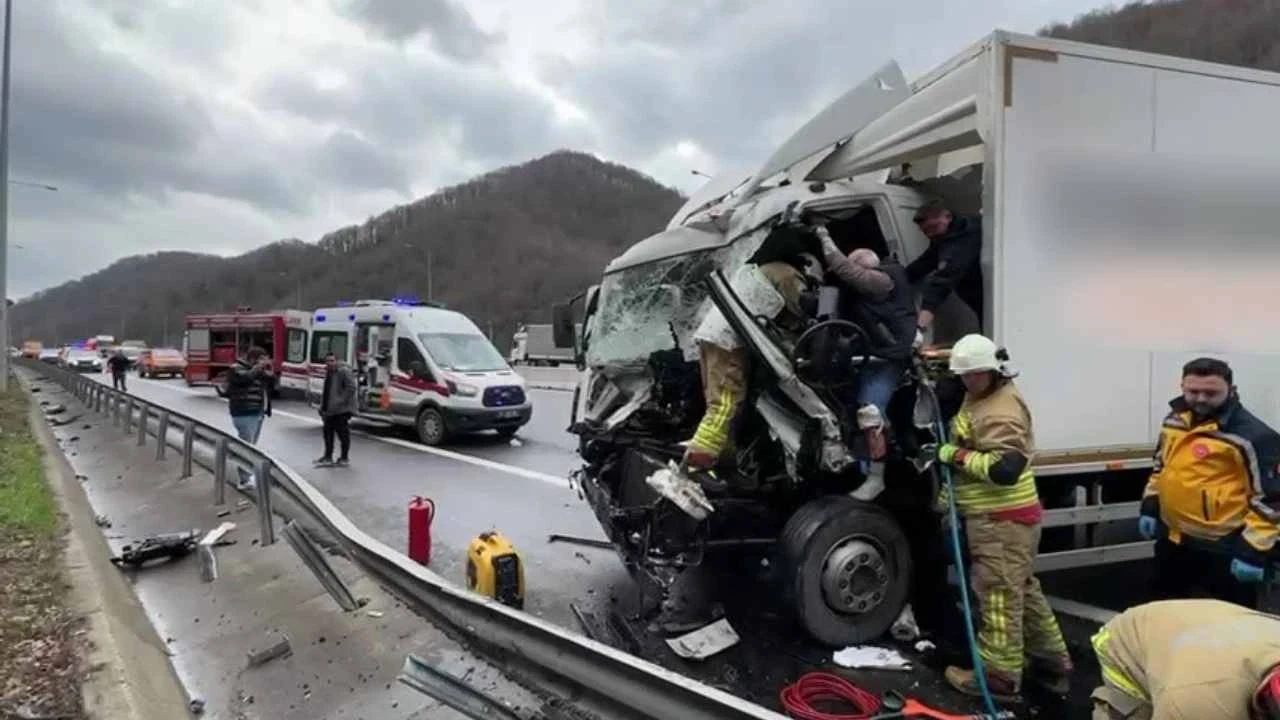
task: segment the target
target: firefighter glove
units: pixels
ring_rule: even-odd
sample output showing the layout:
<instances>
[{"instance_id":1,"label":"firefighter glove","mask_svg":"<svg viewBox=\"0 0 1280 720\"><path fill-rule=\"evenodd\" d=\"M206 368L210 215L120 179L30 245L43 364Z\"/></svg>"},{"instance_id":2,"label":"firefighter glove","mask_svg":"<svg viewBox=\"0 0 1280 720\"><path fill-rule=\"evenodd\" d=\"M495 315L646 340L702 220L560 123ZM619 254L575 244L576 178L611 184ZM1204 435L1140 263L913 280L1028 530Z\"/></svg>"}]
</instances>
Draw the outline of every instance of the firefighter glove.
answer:
<instances>
[{"instance_id":1,"label":"firefighter glove","mask_svg":"<svg viewBox=\"0 0 1280 720\"><path fill-rule=\"evenodd\" d=\"M1153 516L1143 515L1139 517L1138 528L1141 536L1147 540L1151 540L1155 538L1157 526L1156 520Z\"/></svg>"},{"instance_id":2,"label":"firefighter glove","mask_svg":"<svg viewBox=\"0 0 1280 720\"><path fill-rule=\"evenodd\" d=\"M939 462L950 465L957 465L963 463L965 451L958 446L950 443L945 443L937 447L937 458Z\"/></svg>"},{"instance_id":3,"label":"firefighter glove","mask_svg":"<svg viewBox=\"0 0 1280 720\"><path fill-rule=\"evenodd\" d=\"M1246 584L1259 583L1263 581L1264 572L1263 568L1243 560L1237 558L1232 560L1230 568L1232 574L1238 582Z\"/></svg>"}]
</instances>

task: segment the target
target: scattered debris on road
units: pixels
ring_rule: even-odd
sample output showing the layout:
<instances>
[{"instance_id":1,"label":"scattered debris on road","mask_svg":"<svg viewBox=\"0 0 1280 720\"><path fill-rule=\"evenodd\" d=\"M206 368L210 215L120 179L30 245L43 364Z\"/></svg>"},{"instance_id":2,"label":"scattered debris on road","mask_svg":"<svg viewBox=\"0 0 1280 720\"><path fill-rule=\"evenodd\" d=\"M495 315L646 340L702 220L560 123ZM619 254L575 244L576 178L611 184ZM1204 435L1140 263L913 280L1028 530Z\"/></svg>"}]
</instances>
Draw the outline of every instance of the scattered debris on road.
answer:
<instances>
[{"instance_id":1,"label":"scattered debris on road","mask_svg":"<svg viewBox=\"0 0 1280 720\"><path fill-rule=\"evenodd\" d=\"M236 524L231 522L224 522L216 528L210 531L200 540L198 549L201 579L205 582L212 582L218 578L217 561L213 548L223 544L225 535L236 528Z\"/></svg>"},{"instance_id":2,"label":"scattered debris on road","mask_svg":"<svg viewBox=\"0 0 1280 720\"><path fill-rule=\"evenodd\" d=\"M200 529L193 529L188 531L150 536L135 544L124 545L119 556L111 558L112 562L118 565L128 565L137 568L149 561L162 558L168 560L179 558L187 555L196 550Z\"/></svg>"},{"instance_id":3,"label":"scattered debris on road","mask_svg":"<svg viewBox=\"0 0 1280 720\"><path fill-rule=\"evenodd\" d=\"M608 541L591 539L582 537L559 534L549 534L547 542L550 543L560 542L604 549L612 549L613 547Z\"/></svg>"},{"instance_id":4,"label":"scattered debris on road","mask_svg":"<svg viewBox=\"0 0 1280 720\"><path fill-rule=\"evenodd\" d=\"M290 642L286 636L281 635L277 641L266 649L259 651L251 651L247 656L248 667L252 668L260 666L278 658L286 656L292 653Z\"/></svg>"},{"instance_id":5,"label":"scattered debris on road","mask_svg":"<svg viewBox=\"0 0 1280 720\"><path fill-rule=\"evenodd\" d=\"M98 527L103 527L108 528L112 527L112 523L108 516L101 514L96 514L95 517L95 522Z\"/></svg>"},{"instance_id":6,"label":"scattered debris on road","mask_svg":"<svg viewBox=\"0 0 1280 720\"><path fill-rule=\"evenodd\" d=\"M722 618L697 630L684 635L666 640L667 645L680 658L692 660L703 660L736 645L741 639L726 619Z\"/></svg>"},{"instance_id":7,"label":"scattered debris on road","mask_svg":"<svg viewBox=\"0 0 1280 720\"><path fill-rule=\"evenodd\" d=\"M900 654L897 650L873 646L850 646L838 651L833 654L832 661L837 665L851 669L871 669L909 671L913 669L912 663Z\"/></svg>"}]
</instances>

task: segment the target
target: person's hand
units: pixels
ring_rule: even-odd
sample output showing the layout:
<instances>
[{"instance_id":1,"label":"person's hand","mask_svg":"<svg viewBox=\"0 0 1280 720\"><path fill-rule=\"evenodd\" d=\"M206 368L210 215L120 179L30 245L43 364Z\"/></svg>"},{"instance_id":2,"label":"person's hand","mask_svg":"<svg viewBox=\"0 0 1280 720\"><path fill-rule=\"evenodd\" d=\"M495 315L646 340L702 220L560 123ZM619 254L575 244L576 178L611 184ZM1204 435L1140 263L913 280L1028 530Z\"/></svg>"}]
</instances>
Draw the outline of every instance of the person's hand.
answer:
<instances>
[{"instance_id":1,"label":"person's hand","mask_svg":"<svg viewBox=\"0 0 1280 720\"><path fill-rule=\"evenodd\" d=\"M912 350L918 350L923 347L925 341L922 329L917 328L912 345Z\"/></svg>"},{"instance_id":2,"label":"person's hand","mask_svg":"<svg viewBox=\"0 0 1280 720\"><path fill-rule=\"evenodd\" d=\"M1148 515L1143 515L1139 517L1138 528L1141 536L1146 540L1154 540L1157 528L1156 518Z\"/></svg>"},{"instance_id":3,"label":"person's hand","mask_svg":"<svg viewBox=\"0 0 1280 720\"><path fill-rule=\"evenodd\" d=\"M1232 560L1230 568L1231 573L1237 581L1243 584L1247 584L1262 583L1264 576L1264 569L1261 567L1240 559L1236 558Z\"/></svg>"},{"instance_id":4,"label":"person's hand","mask_svg":"<svg viewBox=\"0 0 1280 720\"><path fill-rule=\"evenodd\" d=\"M963 455L959 446L949 443L945 443L937 447L937 460L945 464L952 465L960 464L963 460Z\"/></svg>"}]
</instances>

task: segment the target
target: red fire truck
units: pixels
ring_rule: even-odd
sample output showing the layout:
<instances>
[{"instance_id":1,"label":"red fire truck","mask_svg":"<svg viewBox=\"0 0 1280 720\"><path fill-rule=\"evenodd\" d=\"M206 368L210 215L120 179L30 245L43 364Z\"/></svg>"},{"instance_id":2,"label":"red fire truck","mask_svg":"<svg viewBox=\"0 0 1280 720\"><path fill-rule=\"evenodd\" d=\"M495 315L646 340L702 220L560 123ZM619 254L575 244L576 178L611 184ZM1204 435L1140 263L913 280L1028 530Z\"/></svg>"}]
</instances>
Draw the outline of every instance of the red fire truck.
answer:
<instances>
[{"instance_id":1,"label":"red fire truck","mask_svg":"<svg viewBox=\"0 0 1280 720\"><path fill-rule=\"evenodd\" d=\"M270 355L275 372L280 379L279 390L293 394L304 394L307 386L308 359L307 354L311 322L311 312L291 309L254 312L250 307L242 307L231 313L187 314L183 348L187 359L185 378L188 386L213 385L221 395L220 378L250 346L260 346Z\"/></svg>"}]
</instances>

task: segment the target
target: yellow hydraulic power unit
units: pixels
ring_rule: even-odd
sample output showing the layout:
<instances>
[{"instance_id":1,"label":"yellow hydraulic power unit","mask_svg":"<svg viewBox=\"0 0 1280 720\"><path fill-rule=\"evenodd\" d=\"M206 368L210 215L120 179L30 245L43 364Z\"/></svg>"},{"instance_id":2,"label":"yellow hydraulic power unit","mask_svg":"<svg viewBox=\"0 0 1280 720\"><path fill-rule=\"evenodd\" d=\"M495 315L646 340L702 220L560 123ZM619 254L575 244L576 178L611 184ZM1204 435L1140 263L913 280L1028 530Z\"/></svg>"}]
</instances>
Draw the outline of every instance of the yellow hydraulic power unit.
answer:
<instances>
[{"instance_id":1,"label":"yellow hydraulic power unit","mask_svg":"<svg viewBox=\"0 0 1280 720\"><path fill-rule=\"evenodd\" d=\"M497 531L489 531L479 535L470 542L467 553L466 576L468 589L478 592L516 609L523 609L524 591L524 572L522 560L509 539Z\"/></svg>"}]
</instances>

